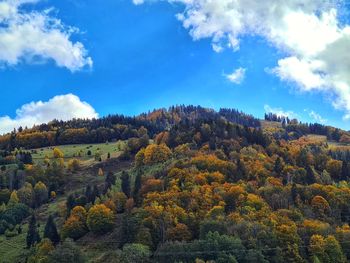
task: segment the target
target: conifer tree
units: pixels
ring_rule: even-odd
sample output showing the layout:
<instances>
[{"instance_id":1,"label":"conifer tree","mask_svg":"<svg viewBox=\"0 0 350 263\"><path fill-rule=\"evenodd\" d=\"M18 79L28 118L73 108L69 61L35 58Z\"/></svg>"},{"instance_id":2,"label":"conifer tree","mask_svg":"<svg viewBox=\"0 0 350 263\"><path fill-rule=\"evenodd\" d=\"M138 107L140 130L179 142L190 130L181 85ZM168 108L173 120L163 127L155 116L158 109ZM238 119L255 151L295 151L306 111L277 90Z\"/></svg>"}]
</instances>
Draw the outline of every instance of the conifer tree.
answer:
<instances>
[{"instance_id":1,"label":"conifer tree","mask_svg":"<svg viewBox=\"0 0 350 263\"><path fill-rule=\"evenodd\" d=\"M141 186L142 180L141 182L142 176L140 171L139 171L136 176L135 181L133 194L133 198L135 201L136 205L140 204L139 203L139 192L141 188Z\"/></svg>"},{"instance_id":2,"label":"conifer tree","mask_svg":"<svg viewBox=\"0 0 350 263\"><path fill-rule=\"evenodd\" d=\"M130 183L130 178L128 173L124 171L123 170L121 177L122 182L121 185L122 190L127 197L129 198L131 194Z\"/></svg>"},{"instance_id":3,"label":"conifer tree","mask_svg":"<svg viewBox=\"0 0 350 263\"><path fill-rule=\"evenodd\" d=\"M37 227L36 219L34 213L30 219L29 226L26 239L27 247L28 248L29 248L35 245L35 244L40 242L40 236Z\"/></svg>"},{"instance_id":4,"label":"conifer tree","mask_svg":"<svg viewBox=\"0 0 350 263\"><path fill-rule=\"evenodd\" d=\"M58 233L57 228L52 215L51 214L48 218L44 231L44 238L47 238L51 240L54 245L58 244L60 240L60 237Z\"/></svg>"}]
</instances>

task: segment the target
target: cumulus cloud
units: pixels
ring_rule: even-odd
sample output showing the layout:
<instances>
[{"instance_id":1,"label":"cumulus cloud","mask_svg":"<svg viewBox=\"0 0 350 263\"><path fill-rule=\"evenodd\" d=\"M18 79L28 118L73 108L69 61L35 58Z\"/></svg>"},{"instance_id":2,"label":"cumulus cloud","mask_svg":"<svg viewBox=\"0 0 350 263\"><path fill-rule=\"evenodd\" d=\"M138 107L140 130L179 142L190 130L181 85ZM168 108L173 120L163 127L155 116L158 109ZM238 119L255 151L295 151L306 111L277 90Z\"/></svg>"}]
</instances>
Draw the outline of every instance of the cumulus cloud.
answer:
<instances>
[{"instance_id":1,"label":"cumulus cloud","mask_svg":"<svg viewBox=\"0 0 350 263\"><path fill-rule=\"evenodd\" d=\"M241 84L243 81L245 77L245 75L246 69L241 67L239 68L237 68L233 73L229 74L225 74L225 77L231 82L237 84Z\"/></svg>"},{"instance_id":2,"label":"cumulus cloud","mask_svg":"<svg viewBox=\"0 0 350 263\"><path fill-rule=\"evenodd\" d=\"M323 124L327 123L328 120L324 118L319 114L313 110L305 109L304 111L308 113L309 117L314 121L318 123Z\"/></svg>"},{"instance_id":3,"label":"cumulus cloud","mask_svg":"<svg viewBox=\"0 0 350 263\"><path fill-rule=\"evenodd\" d=\"M265 105L264 107L265 113L270 113L278 115L276 116L284 117L288 117L290 119L297 119L300 117L295 112L291 111L286 111L281 108L274 108L269 105Z\"/></svg>"},{"instance_id":4,"label":"cumulus cloud","mask_svg":"<svg viewBox=\"0 0 350 263\"><path fill-rule=\"evenodd\" d=\"M14 119L8 116L0 116L0 134L6 133L11 131L15 128L24 127L31 127L39 124L46 123L55 119L60 120L69 120L75 118L97 118L98 114L91 105L86 102L80 100L80 98L75 95L71 94L61 95L56 96L45 102L40 101L34 102L29 103L24 105L20 108L16 110L16 115Z\"/></svg>"},{"instance_id":5,"label":"cumulus cloud","mask_svg":"<svg viewBox=\"0 0 350 263\"><path fill-rule=\"evenodd\" d=\"M335 108L345 111L345 119L350 119L350 77L349 73L350 67L350 25L344 24L339 16L344 0L286 0L282 1L274 0L257 1L253 0L166 0L172 3L178 3L184 5L184 11L178 14L177 17L195 40L206 38L211 38L214 51L219 52L226 48L230 48L235 51L239 50L240 40L246 36L258 36L266 39L268 43L275 47L283 56L276 62L276 66L270 70L282 80L295 83L300 90L308 92L314 91L331 94L332 103ZM138 4L148 1L134 0ZM151 2L156 0L147 0Z\"/></svg>"},{"instance_id":6,"label":"cumulus cloud","mask_svg":"<svg viewBox=\"0 0 350 263\"><path fill-rule=\"evenodd\" d=\"M58 19L52 16L52 9L40 11L29 11L23 8L24 3L33 5L41 0L0 0L0 63L9 66L24 62L29 63L51 59L60 67L64 67L72 71L76 71L86 67L92 67L93 63L82 43L78 42L74 42L70 39L72 34L80 32L77 28L66 26Z\"/></svg>"}]
</instances>

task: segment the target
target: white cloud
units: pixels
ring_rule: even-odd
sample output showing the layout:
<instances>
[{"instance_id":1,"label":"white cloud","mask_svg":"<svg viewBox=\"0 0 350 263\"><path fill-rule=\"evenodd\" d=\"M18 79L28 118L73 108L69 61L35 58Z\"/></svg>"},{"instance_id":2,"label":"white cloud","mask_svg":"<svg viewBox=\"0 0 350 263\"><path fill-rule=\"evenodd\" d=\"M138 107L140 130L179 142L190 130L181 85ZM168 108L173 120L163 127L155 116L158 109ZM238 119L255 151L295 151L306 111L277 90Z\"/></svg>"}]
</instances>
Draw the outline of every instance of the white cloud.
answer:
<instances>
[{"instance_id":1,"label":"white cloud","mask_svg":"<svg viewBox=\"0 0 350 263\"><path fill-rule=\"evenodd\" d=\"M339 18L344 0L286 0L282 1L276 0L266 0L262 1L250 0L166 0L171 3L181 3L184 7L184 11L176 16L195 40L211 37L213 49L217 52L221 52L224 48L239 49L241 38L247 36L258 36L263 38L285 56L276 61L276 67L271 71L283 80L295 83L301 91L315 91L331 95L333 107L345 111L345 118L350 117L350 25L342 24ZM138 4L145 2L137 0ZM156 0L147 0L151 2Z\"/></svg>"},{"instance_id":2,"label":"white cloud","mask_svg":"<svg viewBox=\"0 0 350 263\"><path fill-rule=\"evenodd\" d=\"M281 108L272 108L271 106L267 105L264 106L265 113L270 113L278 115L276 116L284 117L288 117L290 119L297 119L299 118L298 114L297 114L292 111L286 111Z\"/></svg>"},{"instance_id":3,"label":"white cloud","mask_svg":"<svg viewBox=\"0 0 350 263\"><path fill-rule=\"evenodd\" d=\"M233 73L229 74L225 74L225 77L231 82L237 84L241 84L243 81L245 77L245 75L246 69L245 69L241 67L239 68L237 68Z\"/></svg>"},{"instance_id":4,"label":"white cloud","mask_svg":"<svg viewBox=\"0 0 350 263\"><path fill-rule=\"evenodd\" d=\"M60 120L69 120L75 118L97 118L98 115L94 108L86 102L80 100L80 98L75 95L71 94L63 95L56 96L45 102L40 101L34 102L29 103L24 105L20 108L16 110L16 118L11 118L8 116L4 116L0 117L0 134L6 133L11 131L15 128L21 127L31 127L36 124L46 123L55 119Z\"/></svg>"},{"instance_id":5,"label":"white cloud","mask_svg":"<svg viewBox=\"0 0 350 263\"><path fill-rule=\"evenodd\" d=\"M313 119L316 122L322 124L324 124L328 122L328 120L324 118L319 114L312 110L306 109L304 111L308 113L309 117Z\"/></svg>"},{"instance_id":6,"label":"white cloud","mask_svg":"<svg viewBox=\"0 0 350 263\"><path fill-rule=\"evenodd\" d=\"M51 59L55 62L57 66L67 68L72 71L76 71L86 67L92 67L93 62L91 58L87 56L87 52L82 43L78 42L73 42L70 40L71 34L80 32L77 28L66 26L58 19L52 16L52 9L40 11L27 11L22 8L24 4L34 4L41 0L0 0L0 62L8 66L15 65L22 62L36 62Z\"/></svg>"}]
</instances>

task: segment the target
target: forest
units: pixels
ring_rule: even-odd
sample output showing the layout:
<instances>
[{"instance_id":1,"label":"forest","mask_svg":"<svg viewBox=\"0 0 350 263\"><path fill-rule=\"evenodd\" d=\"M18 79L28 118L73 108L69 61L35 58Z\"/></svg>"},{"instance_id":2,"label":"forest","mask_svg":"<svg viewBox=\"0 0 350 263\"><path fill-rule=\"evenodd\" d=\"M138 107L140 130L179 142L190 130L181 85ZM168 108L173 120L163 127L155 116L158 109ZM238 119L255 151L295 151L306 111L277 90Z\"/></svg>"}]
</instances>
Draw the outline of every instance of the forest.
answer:
<instances>
[{"instance_id":1,"label":"forest","mask_svg":"<svg viewBox=\"0 0 350 263\"><path fill-rule=\"evenodd\" d=\"M262 120L234 109L221 109L217 111L197 106L181 106L151 111L137 116L110 115L99 119L76 119L69 121L54 120L50 123L29 127L22 127L0 137L0 262L208 262L243 262L308 262L317 263L350 262L350 132L316 123L302 123L297 120L269 113ZM89 146L72 154L63 151L64 147L73 149L79 144L98 145L97 151ZM116 144L114 152L103 150L112 143ZM49 154L43 157L36 155L45 149Z\"/></svg>"}]
</instances>

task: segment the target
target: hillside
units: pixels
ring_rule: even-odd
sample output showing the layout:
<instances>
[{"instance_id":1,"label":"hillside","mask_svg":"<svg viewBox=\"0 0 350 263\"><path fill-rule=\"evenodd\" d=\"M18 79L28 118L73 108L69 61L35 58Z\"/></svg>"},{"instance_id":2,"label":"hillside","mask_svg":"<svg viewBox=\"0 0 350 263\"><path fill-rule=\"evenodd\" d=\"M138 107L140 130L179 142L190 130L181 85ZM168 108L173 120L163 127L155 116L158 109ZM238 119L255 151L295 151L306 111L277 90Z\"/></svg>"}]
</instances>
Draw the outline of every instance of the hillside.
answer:
<instances>
[{"instance_id":1,"label":"hillside","mask_svg":"<svg viewBox=\"0 0 350 263\"><path fill-rule=\"evenodd\" d=\"M248 262L348 262L350 258L350 228L349 224L350 206L350 135L347 131L318 124L307 124L268 113L263 121L237 110L223 109L216 111L196 106L177 106L167 109L160 109L133 117L114 115L92 120L55 121L30 128L22 128L0 137L0 263L34 262Z\"/></svg>"}]
</instances>

